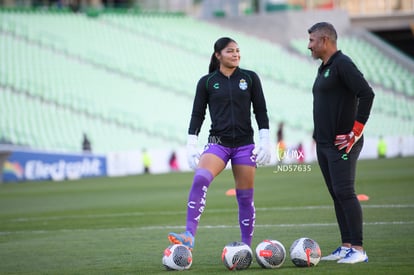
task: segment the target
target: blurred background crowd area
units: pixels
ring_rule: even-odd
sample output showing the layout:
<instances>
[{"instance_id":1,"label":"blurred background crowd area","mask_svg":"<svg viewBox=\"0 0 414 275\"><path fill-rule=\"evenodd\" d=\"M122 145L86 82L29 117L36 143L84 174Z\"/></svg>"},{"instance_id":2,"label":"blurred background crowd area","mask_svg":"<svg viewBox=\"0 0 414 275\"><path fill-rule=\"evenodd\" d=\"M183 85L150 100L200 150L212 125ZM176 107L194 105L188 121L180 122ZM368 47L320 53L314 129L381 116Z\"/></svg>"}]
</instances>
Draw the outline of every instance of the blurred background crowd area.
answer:
<instances>
[{"instance_id":1,"label":"blurred background crowd area","mask_svg":"<svg viewBox=\"0 0 414 275\"><path fill-rule=\"evenodd\" d=\"M261 78L267 102L275 149L278 125L284 122L284 137L287 148L304 147L307 162L315 159L312 137L312 86L319 62L312 59L307 48L307 29L317 21L328 21L334 24L339 34L338 47L351 57L363 73L376 93L372 114L365 131L366 143L363 156L377 157L377 143L385 141L388 146L387 156L414 155L414 0L301 0L206 0L202 1L178 0L58 1L0 0L0 143L38 150L80 152L86 137L90 152L101 154L112 152L147 152L165 159L165 164L173 151L185 167L185 143L196 82L206 72L214 41L220 36L230 36L239 43L242 55L241 66L257 71ZM200 135L200 150L206 141L210 123L208 113Z\"/></svg>"},{"instance_id":2,"label":"blurred background crowd area","mask_svg":"<svg viewBox=\"0 0 414 275\"><path fill-rule=\"evenodd\" d=\"M402 13L412 12L414 8L414 1L410 0L224 0L125 0L0 0L1 7L43 7L70 8L75 11L83 10L87 8L133 8L145 10L194 13L201 8L212 9L218 15L225 11L227 5L232 8L229 10L232 15L243 13L247 14L254 13L259 13L278 10L291 9L345 9L351 16L362 15L376 15Z\"/></svg>"}]
</instances>

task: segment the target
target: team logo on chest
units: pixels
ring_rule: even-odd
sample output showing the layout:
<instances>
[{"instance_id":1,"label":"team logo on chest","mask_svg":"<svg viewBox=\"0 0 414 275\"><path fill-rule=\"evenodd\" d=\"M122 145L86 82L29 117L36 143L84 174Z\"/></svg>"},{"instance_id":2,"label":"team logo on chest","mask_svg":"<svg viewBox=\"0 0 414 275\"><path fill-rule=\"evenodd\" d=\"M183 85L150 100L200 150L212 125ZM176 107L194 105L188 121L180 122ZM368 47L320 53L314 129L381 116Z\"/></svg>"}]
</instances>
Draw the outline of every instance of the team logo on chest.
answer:
<instances>
[{"instance_id":1,"label":"team logo on chest","mask_svg":"<svg viewBox=\"0 0 414 275\"><path fill-rule=\"evenodd\" d=\"M327 69L325 73L324 72L324 77L327 78L329 77L330 73L330 69Z\"/></svg>"},{"instance_id":2,"label":"team logo on chest","mask_svg":"<svg viewBox=\"0 0 414 275\"><path fill-rule=\"evenodd\" d=\"M248 88L248 84L245 79L240 79L239 86L240 89L244 91L245 90Z\"/></svg>"}]
</instances>

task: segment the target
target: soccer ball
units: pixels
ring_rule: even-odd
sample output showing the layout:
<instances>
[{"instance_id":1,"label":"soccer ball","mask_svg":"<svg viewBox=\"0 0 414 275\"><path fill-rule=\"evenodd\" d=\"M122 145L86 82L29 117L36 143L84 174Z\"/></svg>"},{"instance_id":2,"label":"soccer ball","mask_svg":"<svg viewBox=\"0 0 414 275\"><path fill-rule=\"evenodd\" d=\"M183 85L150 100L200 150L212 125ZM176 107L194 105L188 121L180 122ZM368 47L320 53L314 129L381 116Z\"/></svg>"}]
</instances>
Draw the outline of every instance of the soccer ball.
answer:
<instances>
[{"instance_id":1,"label":"soccer ball","mask_svg":"<svg viewBox=\"0 0 414 275\"><path fill-rule=\"evenodd\" d=\"M257 245L256 250L256 259L258 263L261 267L271 269L280 267L284 263L286 256L286 252L285 248L282 243L276 240L265 240Z\"/></svg>"},{"instance_id":2,"label":"soccer ball","mask_svg":"<svg viewBox=\"0 0 414 275\"><path fill-rule=\"evenodd\" d=\"M321 251L319 246L317 242L309 238L302 237L294 241L290 248L290 256L293 263L298 267L310 267L315 266L319 263L321 256Z\"/></svg>"},{"instance_id":3,"label":"soccer ball","mask_svg":"<svg viewBox=\"0 0 414 275\"><path fill-rule=\"evenodd\" d=\"M190 268L192 264L192 254L190 250L185 246L181 244L174 244L169 246L165 249L163 254L162 263L167 270L185 270Z\"/></svg>"},{"instance_id":4,"label":"soccer ball","mask_svg":"<svg viewBox=\"0 0 414 275\"><path fill-rule=\"evenodd\" d=\"M238 270L247 269L251 265L253 258L253 253L250 247L246 244L242 242L233 242L228 244L223 248L222 255L222 261L226 267L230 270Z\"/></svg>"}]
</instances>

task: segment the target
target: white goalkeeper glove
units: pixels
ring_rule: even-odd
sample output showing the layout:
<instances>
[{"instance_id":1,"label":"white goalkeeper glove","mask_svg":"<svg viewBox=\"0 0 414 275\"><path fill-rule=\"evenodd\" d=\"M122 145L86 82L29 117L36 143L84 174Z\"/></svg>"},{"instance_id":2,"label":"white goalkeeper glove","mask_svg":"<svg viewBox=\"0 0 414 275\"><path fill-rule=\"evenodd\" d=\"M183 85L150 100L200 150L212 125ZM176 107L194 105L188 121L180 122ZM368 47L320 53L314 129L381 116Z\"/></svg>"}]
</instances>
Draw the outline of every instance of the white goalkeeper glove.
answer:
<instances>
[{"instance_id":1,"label":"white goalkeeper glove","mask_svg":"<svg viewBox=\"0 0 414 275\"><path fill-rule=\"evenodd\" d=\"M187 160L190 168L194 170L197 168L200 157L200 153L199 153L197 148L198 138L196 135L188 135L187 144Z\"/></svg>"},{"instance_id":2,"label":"white goalkeeper glove","mask_svg":"<svg viewBox=\"0 0 414 275\"><path fill-rule=\"evenodd\" d=\"M260 129L259 132L259 140L258 144L256 144L254 149L252 153L255 155L255 160L258 165L264 165L270 162L271 154L270 144L269 133L269 129Z\"/></svg>"}]
</instances>

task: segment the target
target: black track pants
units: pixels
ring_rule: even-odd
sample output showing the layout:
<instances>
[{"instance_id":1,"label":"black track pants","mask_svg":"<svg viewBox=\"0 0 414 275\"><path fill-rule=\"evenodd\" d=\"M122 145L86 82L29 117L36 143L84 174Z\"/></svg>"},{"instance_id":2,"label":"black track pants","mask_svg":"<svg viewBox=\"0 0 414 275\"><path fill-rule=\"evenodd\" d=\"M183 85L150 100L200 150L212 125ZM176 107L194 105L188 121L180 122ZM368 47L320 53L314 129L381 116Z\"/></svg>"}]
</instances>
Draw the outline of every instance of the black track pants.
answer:
<instances>
[{"instance_id":1,"label":"black track pants","mask_svg":"<svg viewBox=\"0 0 414 275\"><path fill-rule=\"evenodd\" d=\"M355 192L355 185L356 163L363 145L363 136L353 147L350 153L346 155L345 150L339 151L334 145L324 144L317 144L317 152L318 162L325 181L326 185L333 200L336 216L340 231L342 243L351 243L352 245L363 246L363 224L362 209Z\"/></svg>"}]
</instances>

